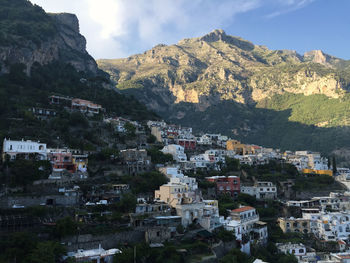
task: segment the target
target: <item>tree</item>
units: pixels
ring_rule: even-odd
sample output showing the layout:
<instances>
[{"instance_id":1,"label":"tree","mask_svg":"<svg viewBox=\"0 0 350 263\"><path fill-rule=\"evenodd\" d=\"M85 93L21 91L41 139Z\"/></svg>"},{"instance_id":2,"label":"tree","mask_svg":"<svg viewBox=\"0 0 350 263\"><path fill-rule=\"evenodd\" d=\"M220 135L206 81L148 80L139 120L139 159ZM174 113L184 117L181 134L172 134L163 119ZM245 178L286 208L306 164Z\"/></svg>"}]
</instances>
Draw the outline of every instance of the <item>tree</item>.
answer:
<instances>
[{"instance_id":1,"label":"tree","mask_svg":"<svg viewBox=\"0 0 350 263\"><path fill-rule=\"evenodd\" d=\"M51 241L47 241L49 242L42 242L38 243L37 247L31 253L28 258L28 262L31 263L53 263L58 262L58 261L66 252L64 248L61 244Z\"/></svg>"},{"instance_id":2,"label":"tree","mask_svg":"<svg viewBox=\"0 0 350 263\"><path fill-rule=\"evenodd\" d=\"M74 235L77 231L77 226L78 226L76 222L72 220L72 218L68 216L69 217L66 217L57 221L56 224L54 231L54 234L55 236L60 238L65 236Z\"/></svg>"},{"instance_id":3,"label":"tree","mask_svg":"<svg viewBox=\"0 0 350 263\"><path fill-rule=\"evenodd\" d=\"M164 164L168 162L172 162L173 160L173 156L170 154L165 154L158 149L159 148L154 147L152 148L147 150L147 154L152 157L151 158L152 163L157 164Z\"/></svg>"},{"instance_id":4,"label":"tree","mask_svg":"<svg viewBox=\"0 0 350 263\"><path fill-rule=\"evenodd\" d=\"M240 263L244 262L248 263L253 262L254 259L246 254L240 251L239 249L235 248L233 249L218 262L223 263Z\"/></svg>"},{"instance_id":5,"label":"tree","mask_svg":"<svg viewBox=\"0 0 350 263\"><path fill-rule=\"evenodd\" d=\"M136 127L132 124L130 122L126 122L125 126L124 124L124 129L125 127L127 137L132 138L134 138L136 135Z\"/></svg>"},{"instance_id":6,"label":"tree","mask_svg":"<svg viewBox=\"0 0 350 263\"><path fill-rule=\"evenodd\" d=\"M333 154L332 161L333 175L336 175L337 174L336 159L334 155Z\"/></svg>"}]
</instances>

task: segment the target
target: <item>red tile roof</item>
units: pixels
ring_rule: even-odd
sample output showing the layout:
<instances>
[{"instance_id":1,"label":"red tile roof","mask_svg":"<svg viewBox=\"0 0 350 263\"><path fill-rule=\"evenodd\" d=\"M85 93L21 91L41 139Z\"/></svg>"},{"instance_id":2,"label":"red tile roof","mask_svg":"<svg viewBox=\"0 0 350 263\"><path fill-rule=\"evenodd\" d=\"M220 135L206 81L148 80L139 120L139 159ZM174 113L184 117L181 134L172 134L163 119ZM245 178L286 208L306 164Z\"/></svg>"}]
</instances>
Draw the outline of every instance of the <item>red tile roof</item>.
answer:
<instances>
[{"instance_id":1,"label":"red tile roof","mask_svg":"<svg viewBox=\"0 0 350 263\"><path fill-rule=\"evenodd\" d=\"M237 213L245 212L246 211L251 210L255 210L255 208L253 207L248 206L245 206L232 210L232 212Z\"/></svg>"}]
</instances>

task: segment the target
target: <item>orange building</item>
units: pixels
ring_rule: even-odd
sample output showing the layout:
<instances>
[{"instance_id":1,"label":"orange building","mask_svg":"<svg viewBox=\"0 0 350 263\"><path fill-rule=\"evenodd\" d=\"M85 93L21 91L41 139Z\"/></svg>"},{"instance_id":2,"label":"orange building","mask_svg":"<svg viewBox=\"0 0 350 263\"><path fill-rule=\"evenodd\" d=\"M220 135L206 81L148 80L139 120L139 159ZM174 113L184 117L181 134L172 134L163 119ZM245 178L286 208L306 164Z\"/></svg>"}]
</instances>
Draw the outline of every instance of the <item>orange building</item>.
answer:
<instances>
[{"instance_id":1,"label":"orange building","mask_svg":"<svg viewBox=\"0 0 350 263\"><path fill-rule=\"evenodd\" d=\"M243 144L239 141L235 140L228 140L226 144L226 149L231 151L235 151L236 153L237 154L242 155L253 154L255 153L255 149L254 146Z\"/></svg>"}]
</instances>

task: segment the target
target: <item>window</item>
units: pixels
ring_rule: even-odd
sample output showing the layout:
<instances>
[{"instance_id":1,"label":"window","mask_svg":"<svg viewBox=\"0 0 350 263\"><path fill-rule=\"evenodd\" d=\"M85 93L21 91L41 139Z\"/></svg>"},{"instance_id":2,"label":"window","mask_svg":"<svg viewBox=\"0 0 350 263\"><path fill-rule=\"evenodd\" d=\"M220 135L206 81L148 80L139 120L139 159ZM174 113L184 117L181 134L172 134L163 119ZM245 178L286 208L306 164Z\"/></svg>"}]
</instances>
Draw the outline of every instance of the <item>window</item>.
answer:
<instances>
[{"instance_id":1,"label":"window","mask_svg":"<svg viewBox=\"0 0 350 263\"><path fill-rule=\"evenodd\" d=\"M304 249L299 249L299 253L304 253Z\"/></svg>"}]
</instances>

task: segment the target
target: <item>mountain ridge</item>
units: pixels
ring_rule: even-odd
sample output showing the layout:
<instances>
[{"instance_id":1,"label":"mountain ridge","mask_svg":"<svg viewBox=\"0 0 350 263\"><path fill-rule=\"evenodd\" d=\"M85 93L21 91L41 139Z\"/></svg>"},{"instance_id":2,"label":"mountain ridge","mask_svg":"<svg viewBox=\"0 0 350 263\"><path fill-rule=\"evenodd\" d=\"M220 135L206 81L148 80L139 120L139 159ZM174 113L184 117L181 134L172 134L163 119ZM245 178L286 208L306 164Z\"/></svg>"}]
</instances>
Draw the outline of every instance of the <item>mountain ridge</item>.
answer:
<instances>
[{"instance_id":1,"label":"mountain ridge","mask_svg":"<svg viewBox=\"0 0 350 263\"><path fill-rule=\"evenodd\" d=\"M134 96L167 120L184 125L192 124L196 131L221 132L247 142L280 147L290 146L284 137L294 131L286 131L284 127L292 125L295 129L305 130L305 134L296 135L307 147L325 152L342 147L350 147L349 142L340 141L337 145L319 146L306 140L310 131L318 136L326 138L345 131L342 127L349 126L348 115L350 111L348 104L350 97L348 93L350 80L350 62L327 54L321 51L311 51L301 55L293 50L271 50L261 45L255 45L251 42L238 37L229 36L222 30L215 30L201 37L181 40L175 45L157 45L141 54L137 54L123 59L97 60L99 67L109 73L117 88L123 92ZM263 136L281 136L280 145L270 140L266 141ZM219 122L219 111L214 108L218 106L226 117ZM274 129L284 130L285 134L270 132ZM315 113L313 106L320 110ZM324 109L323 105L327 105L328 109ZM264 113L270 117L264 118Z\"/></svg>"}]
</instances>

